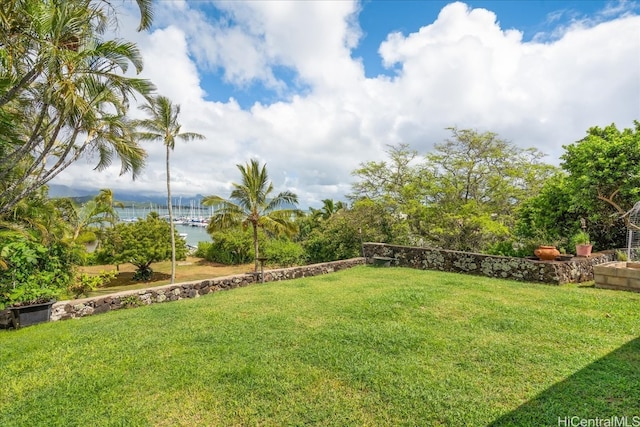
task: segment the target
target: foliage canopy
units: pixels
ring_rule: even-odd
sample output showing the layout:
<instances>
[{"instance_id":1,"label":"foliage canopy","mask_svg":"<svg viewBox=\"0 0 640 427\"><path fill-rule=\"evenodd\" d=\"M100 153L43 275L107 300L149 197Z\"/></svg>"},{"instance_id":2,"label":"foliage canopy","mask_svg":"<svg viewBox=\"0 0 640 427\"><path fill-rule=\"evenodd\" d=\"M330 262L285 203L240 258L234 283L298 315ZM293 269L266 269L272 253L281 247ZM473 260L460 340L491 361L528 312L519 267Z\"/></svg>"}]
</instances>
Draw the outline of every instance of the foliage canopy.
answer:
<instances>
[{"instance_id":1,"label":"foliage canopy","mask_svg":"<svg viewBox=\"0 0 640 427\"><path fill-rule=\"evenodd\" d=\"M154 262L166 261L171 259L171 229L168 222L158 217L157 213L152 212L145 218L132 223L119 223L115 227L105 230L101 248L98 253L98 257L101 262L117 264L131 263L137 267L141 279L147 278L151 273L150 264ZM186 259L186 242L178 236L176 240L176 259Z\"/></svg>"}]
</instances>

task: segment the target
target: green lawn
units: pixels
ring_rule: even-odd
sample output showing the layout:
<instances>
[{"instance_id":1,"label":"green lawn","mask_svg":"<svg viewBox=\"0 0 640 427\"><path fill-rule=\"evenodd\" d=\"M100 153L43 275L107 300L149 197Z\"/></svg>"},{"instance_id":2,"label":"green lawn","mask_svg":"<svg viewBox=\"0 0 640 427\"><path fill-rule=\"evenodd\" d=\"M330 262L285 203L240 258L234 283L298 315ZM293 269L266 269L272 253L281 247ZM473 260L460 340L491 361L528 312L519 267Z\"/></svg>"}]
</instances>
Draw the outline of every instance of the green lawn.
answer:
<instances>
[{"instance_id":1,"label":"green lawn","mask_svg":"<svg viewBox=\"0 0 640 427\"><path fill-rule=\"evenodd\" d=\"M0 426L216 426L245 425L252 426L312 425L355 426L407 425L411 426L558 425L558 417L594 418L616 416L640 417L640 295L571 285L558 287L398 268L358 267L347 271L311 278L247 287L194 299L108 313L78 320L56 322L0 333Z\"/></svg>"}]
</instances>

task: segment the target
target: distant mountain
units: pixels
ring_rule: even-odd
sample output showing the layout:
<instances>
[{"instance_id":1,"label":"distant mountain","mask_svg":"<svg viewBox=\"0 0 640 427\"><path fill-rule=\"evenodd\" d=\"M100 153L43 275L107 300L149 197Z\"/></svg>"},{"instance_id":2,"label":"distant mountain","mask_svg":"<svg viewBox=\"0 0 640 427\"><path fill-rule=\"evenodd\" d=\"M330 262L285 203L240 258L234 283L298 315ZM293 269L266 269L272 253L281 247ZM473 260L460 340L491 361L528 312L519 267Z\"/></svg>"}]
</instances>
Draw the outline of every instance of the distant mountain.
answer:
<instances>
[{"instance_id":1,"label":"distant mountain","mask_svg":"<svg viewBox=\"0 0 640 427\"><path fill-rule=\"evenodd\" d=\"M88 196L93 196L98 194L98 190L75 189L67 186L54 184L48 184L49 190L49 197L53 198L70 197L72 198Z\"/></svg>"},{"instance_id":2,"label":"distant mountain","mask_svg":"<svg viewBox=\"0 0 640 427\"><path fill-rule=\"evenodd\" d=\"M127 206L149 206L149 204L163 206L167 205L166 195L160 195L156 194L152 195L138 193L118 191L114 191L114 198L118 201L123 203ZM81 203L92 198L98 194L99 190L95 189L91 190L87 189L77 189L62 185L52 184L49 187L49 197L54 198L69 197ZM171 195L175 206L179 203L188 208L191 204L198 205L204 196L199 194L194 196Z\"/></svg>"}]
</instances>

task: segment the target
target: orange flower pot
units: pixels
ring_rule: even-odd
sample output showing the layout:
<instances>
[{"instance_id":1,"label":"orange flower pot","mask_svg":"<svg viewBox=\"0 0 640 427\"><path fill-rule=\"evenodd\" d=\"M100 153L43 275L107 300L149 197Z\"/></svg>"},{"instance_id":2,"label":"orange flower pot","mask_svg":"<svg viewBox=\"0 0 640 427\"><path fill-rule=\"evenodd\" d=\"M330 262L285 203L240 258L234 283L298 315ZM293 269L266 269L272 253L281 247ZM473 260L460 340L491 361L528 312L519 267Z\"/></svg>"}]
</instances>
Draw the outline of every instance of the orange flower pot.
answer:
<instances>
[{"instance_id":1,"label":"orange flower pot","mask_svg":"<svg viewBox=\"0 0 640 427\"><path fill-rule=\"evenodd\" d=\"M555 246L548 246L540 245L533 253L541 260L553 260L561 254Z\"/></svg>"}]
</instances>

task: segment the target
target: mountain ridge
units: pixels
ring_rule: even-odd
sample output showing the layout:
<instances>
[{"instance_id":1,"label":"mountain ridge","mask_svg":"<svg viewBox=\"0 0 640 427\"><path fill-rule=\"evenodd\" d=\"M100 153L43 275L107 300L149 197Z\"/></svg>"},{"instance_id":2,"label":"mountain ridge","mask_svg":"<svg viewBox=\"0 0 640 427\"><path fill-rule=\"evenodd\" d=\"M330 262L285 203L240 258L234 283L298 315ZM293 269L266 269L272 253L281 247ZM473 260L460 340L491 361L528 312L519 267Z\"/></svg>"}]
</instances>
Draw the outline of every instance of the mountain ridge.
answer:
<instances>
[{"instance_id":1,"label":"mountain ridge","mask_svg":"<svg viewBox=\"0 0 640 427\"><path fill-rule=\"evenodd\" d=\"M167 195L150 194L146 194L138 192L114 191L114 199L125 204L136 204L136 205L149 203L155 205L166 206L167 202ZM78 189L63 185L55 184L49 184L49 198L61 198L68 197L81 202L86 201L94 197L99 193L100 189ZM189 206L193 203L199 206L200 202L205 196L198 194L194 196L176 195L172 195L174 205L180 204L183 206Z\"/></svg>"}]
</instances>

